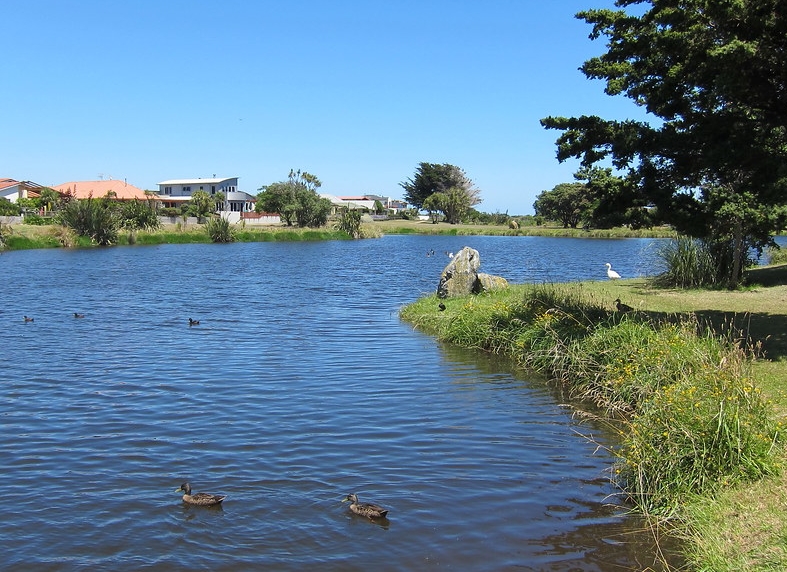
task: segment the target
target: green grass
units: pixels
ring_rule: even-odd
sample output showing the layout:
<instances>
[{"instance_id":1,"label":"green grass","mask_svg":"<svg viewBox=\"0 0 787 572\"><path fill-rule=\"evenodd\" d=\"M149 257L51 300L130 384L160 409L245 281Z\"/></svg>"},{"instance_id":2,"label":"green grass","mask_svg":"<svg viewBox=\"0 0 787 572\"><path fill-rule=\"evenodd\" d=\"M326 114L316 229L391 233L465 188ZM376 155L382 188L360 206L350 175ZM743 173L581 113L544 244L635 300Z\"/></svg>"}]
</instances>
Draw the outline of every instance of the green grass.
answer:
<instances>
[{"instance_id":1,"label":"green grass","mask_svg":"<svg viewBox=\"0 0 787 572\"><path fill-rule=\"evenodd\" d=\"M688 540L687 555L693 566L702 570L787 569L787 511L783 494L772 495L785 487L783 435L787 419L787 392L785 382L787 347L784 302L787 298L787 267L750 270L747 274L748 287L739 291L655 290L644 281L587 282L563 285L516 285L506 290L478 296L444 300L446 311L438 312L436 296L425 297L401 309L402 318L448 342L508 355L525 367L541 371L568 389L578 405L590 402L606 411L610 423L620 429L620 442L612 448L619 459L613 470L622 491L639 510L660 519L668 516L673 532ZM756 490L782 509L771 511L766 525L746 500L757 496ZM619 297L637 311L625 314L615 313L612 301ZM736 544L745 545L745 568L736 568L743 554ZM722 529L726 542L716 542Z\"/></svg>"},{"instance_id":2,"label":"green grass","mask_svg":"<svg viewBox=\"0 0 787 572\"><path fill-rule=\"evenodd\" d=\"M609 229L575 229L552 226L523 226L517 229L512 229L507 225L501 225L465 224L453 225L443 222L435 224L429 221L392 219L373 223L385 234L414 234L460 236L488 235L493 236L537 236L560 237L611 238L655 238L674 237L675 233L671 229L661 228L634 230L628 228L620 227Z\"/></svg>"},{"instance_id":3,"label":"green grass","mask_svg":"<svg viewBox=\"0 0 787 572\"><path fill-rule=\"evenodd\" d=\"M80 237L58 225L38 226L21 224L11 226L6 241L6 248L10 250L63 247L88 247L93 245L88 237ZM274 226L257 228L235 225L228 228L236 242L240 242L345 240L351 238L344 232L327 228L316 229ZM211 243L213 241L205 225L192 225L184 226L179 223L175 225L167 225L155 230L121 231L117 238L117 245L145 245ZM366 229L364 236L379 236L374 228Z\"/></svg>"}]
</instances>

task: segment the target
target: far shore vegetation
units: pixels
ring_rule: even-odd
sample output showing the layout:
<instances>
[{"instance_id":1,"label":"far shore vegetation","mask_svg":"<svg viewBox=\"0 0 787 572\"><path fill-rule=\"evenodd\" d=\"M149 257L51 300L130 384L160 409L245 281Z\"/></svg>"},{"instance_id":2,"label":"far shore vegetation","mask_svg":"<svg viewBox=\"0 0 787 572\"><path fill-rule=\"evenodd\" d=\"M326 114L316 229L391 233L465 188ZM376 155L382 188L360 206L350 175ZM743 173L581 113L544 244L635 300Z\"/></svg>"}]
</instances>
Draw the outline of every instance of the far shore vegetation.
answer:
<instances>
[{"instance_id":1,"label":"far shore vegetation","mask_svg":"<svg viewBox=\"0 0 787 572\"><path fill-rule=\"evenodd\" d=\"M601 238L671 238L677 235L668 227L635 230L625 227L602 229L588 229L566 228L556 224L524 225L514 228L501 224L454 224L397 218L372 222L361 222L359 213L358 220L344 226L339 218L318 228L290 226L279 224L264 225L216 223L217 218L206 219L205 223L186 223L181 221L152 228L128 229L117 232L111 244L120 245L139 245L232 242L302 241L359 238L375 238L385 235L409 235L473 236L478 235L501 236L533 236ZM66 247L89 247L99 244L89 236L82 236L67 226L50 221L46 224L0 224L0 248L11 250ZM211 228L219 225L221 229Z\"/></svg>"}]
</instances>

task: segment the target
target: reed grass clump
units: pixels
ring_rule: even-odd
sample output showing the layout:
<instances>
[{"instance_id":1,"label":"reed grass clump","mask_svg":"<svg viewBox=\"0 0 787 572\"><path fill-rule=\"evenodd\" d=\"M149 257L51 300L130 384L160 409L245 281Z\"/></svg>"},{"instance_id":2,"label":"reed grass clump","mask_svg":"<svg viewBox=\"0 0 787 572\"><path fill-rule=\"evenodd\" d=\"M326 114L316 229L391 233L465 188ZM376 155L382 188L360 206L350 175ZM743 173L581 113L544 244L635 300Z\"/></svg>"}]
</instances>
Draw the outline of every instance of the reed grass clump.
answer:
<instances>
[{"instance_id":1,"label":"reed grass clump","mask_svg":"<svg viewBox=\"0 0 787 572\"><path fill-rule=\"evenodd\" d=\"M783 429L773 421L772 411L752 382L750 371L752 351L737 344L733 336L708 330L692 317L654 317L638 312L621 314L584 295L577 285L524 285L499 292L444 301L445 311L437 312L437 296L428 296L401 310L402 318L448 342L510 356L522 366L546 374L581 402L589 402L602 409L621 432L622 443L612 449L618 458L614 475L624 494L644 513L671 516L689 496L702 494L722 484L755 479L778 472L780 465L774 449Z\"/></svg>"},{"instance_id":2,"label":"reed grass clump","mask_svg":"<svg viewBox=\"0 0 787 572\"><path fill-rule=\"evenodd\" d=\"M654 285L659 287L696 288L714 286L718 284L718 268L712 250L705 242L687 236L679 236L666 242L657 250L657 254L666 270L652 279Z\"/></svg>"},{"instance_id":3,"label":"reed grass clump","mask_svg":"<svg viewBox=\"0 0 787 572\"><path fill-rule=\"evenodd\" d=\"M229 243L235 240L234 232L228 219L220 216L216 216L208 219L205 225L205 229L212 243Z\"/></svg>"},{"instance_id":4,"label":"reed grass clump","mask_svg":"<svg viewBox=\"0 0 787 572\"><path fill-rule=\"evenodd\" d=\"M781 248L777 247L769 247L766 251L766 253L768 264L782 264L787 263L787 248Z\"/></svg>"}]
</instances>

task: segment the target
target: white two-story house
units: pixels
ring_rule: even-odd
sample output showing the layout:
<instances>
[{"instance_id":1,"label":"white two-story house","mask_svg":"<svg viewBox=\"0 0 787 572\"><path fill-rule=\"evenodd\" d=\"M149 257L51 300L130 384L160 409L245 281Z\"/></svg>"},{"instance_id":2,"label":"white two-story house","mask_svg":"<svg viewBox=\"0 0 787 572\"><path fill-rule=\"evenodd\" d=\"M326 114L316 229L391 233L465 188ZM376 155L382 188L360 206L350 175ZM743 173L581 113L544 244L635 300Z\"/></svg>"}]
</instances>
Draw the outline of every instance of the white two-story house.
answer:
<instances>
[{"instance_id":1,"label":"white two-story house","mask_svg":"<svg viewBox=\"0 0 787 572\"><path fill-rule=\"evenodd\" d=\"M238 177L220 178L175 179L163 181L158 184L159 190L158 195L164 206L178 206L190 200L193 193L197 191L203 191L211 195L215 195L221 193L224 197L224 203L221 209L223 216L233 222L240 220L242 213L254 211L256 197L238 189Z\"/></svg>"}]
</instances>

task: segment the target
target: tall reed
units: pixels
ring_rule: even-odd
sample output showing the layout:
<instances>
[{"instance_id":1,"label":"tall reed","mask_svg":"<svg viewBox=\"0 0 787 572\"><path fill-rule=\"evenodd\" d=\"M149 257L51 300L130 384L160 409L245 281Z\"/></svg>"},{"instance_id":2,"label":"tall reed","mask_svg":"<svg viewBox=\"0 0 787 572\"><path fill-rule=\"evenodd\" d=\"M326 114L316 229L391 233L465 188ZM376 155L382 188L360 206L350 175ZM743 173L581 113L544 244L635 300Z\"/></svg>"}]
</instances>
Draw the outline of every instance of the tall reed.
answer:
<instances>
[{"instance_id":1,"label":"tall reed","mask_svg":"<svg viewBox=\"0 0 787 572\"><path fill-rule=\"evenodd\" d=\"M705 242L685 236L679 236L664 243L656 252L666 270L652 279L654 285L662 287L695 288L714 286L718 283L718 269L712 250Z\"/></svg>"}]
</instances>

